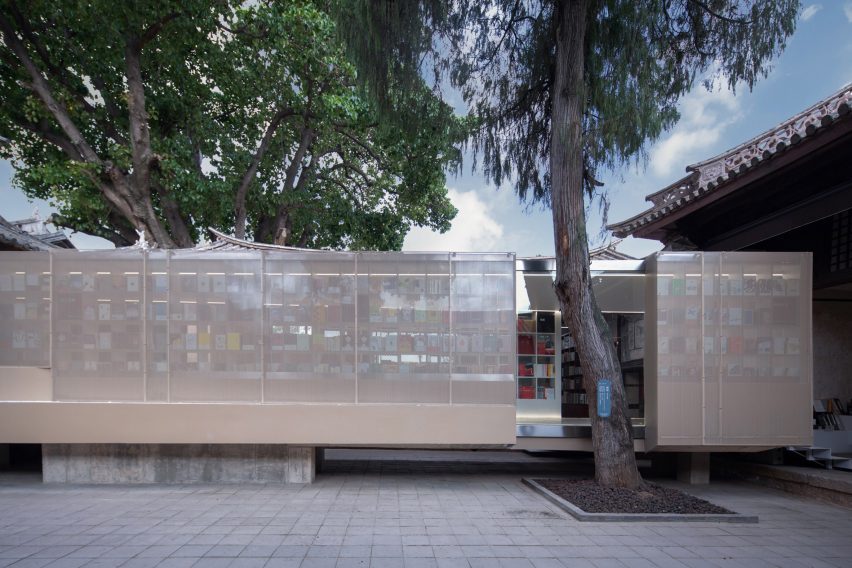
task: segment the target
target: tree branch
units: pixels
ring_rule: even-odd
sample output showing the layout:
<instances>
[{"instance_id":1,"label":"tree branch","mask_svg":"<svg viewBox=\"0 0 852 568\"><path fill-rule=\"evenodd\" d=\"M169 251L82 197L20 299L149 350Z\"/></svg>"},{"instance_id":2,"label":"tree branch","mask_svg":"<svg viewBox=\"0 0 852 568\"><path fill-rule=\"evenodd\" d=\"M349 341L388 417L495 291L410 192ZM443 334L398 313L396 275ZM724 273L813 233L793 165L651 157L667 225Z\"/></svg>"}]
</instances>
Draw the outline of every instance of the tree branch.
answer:
<instances>
[{"instance_id":1,"label":"tree branch","mask_svg":"<svg viewBox=\"0 0 852 568\"><path fill-rule=\"evenodd\" d=\"M752 20L733 18L728 17L718 13L705 4L705 3L698 0L686 0L691 4L700 8L713 17L733 24L742 25L752 25Z\"/></svg>"},{"instance_id":2,"label":"tree branch","mask_svg":"<svg viewBox=\"0 0 852 568\"><path fill-rule=\"evenodd\" d=\"M264 157L279 126L284 119L297 114L290 107L279 109L269 122L259 145L247 169L241 179L236 190L234 200L235 222L235 237L241 239L245 239L246 223L247 212L245 203L248 190L255 177L260 164Z\"/></svg>"},{"instance_id":3,"label":"tree branch","mask_svg":"<svg viewBox=\"0 0 852 568\"><path fill-rule=\"evenodd\" d=\"M138 46L140 50L158 35L167 24L181 15L181 12L172 12L155 22L144 31L138 39L139 44Z\"/></svg>"},{"instance_id":4,"label":"tree branch","mask_svg":"<svg viewBox=\"0 0 852 568\"><path fill-rule=\"evenodd\" d=\"M167 189L156 179L152 177L152 184L156 191L159 198L162 209L170 228L172 236L176 244L180 247L187 248L192 247L194 243L189 231L187 221L182 213L178 204Z\"/></svg>"},{"instance_id":5,"label":"tree branch","mask_svg":"<svg viewBox=\"0 0 852 568\"><path fill-rule=\"evenodd\" d=\"M31 78L33 89L57 121L70 142L85 161L103 168L103 163L83 136L66 111L55 99L47 82L28 54L26 48L18 38L10 24L4 17L0 16L0 29L3 33L4 41L9 48L18 58Z\"/></svg>"}]
</instances>

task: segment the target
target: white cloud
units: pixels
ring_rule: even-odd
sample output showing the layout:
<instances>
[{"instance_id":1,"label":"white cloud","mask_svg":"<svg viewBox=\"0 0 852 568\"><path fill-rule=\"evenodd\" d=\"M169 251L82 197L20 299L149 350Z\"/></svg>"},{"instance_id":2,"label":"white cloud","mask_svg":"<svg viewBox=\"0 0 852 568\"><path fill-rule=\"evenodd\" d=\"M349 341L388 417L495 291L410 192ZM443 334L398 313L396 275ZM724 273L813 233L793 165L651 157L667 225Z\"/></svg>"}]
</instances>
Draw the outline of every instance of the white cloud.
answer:
<instances>
[{"instance_id":1,"label":"white cloud","mask_svg":"<svg viewBox=\"0 0 852 568\"><path fill-rule=\"evenodd\" d=\"M406 237L403 249L410 251L491 251L496 249L504 233L503 226L493 218L492 205L481 200L475 191L462 192L450 187L447 194L458 212L449 231L443 234L421 227L414 227Z\"/></svg>"},{"instance_id":2,"label":"white cloud","mask_svg":"<svg viewBox=\"0 0 852 568\"><path fill-rule=\"evenodd\" d=\"M852 23L852 2L848 2L843 6L844 12L849 23Z\"/></svg>"},{"instance_id":3,"label":"white cloud","mask_svg":"<svg viewBox=\"0 0 852 568\"><path fill-rule=\"evenodd\" d=\"M654 174L661 177L670 177L677 168L683 168L689 163L709 157L704 154L717 143L726 128L739 118L739 103L731 91L723 88L712 91L699 87L682 98L680 105L681 119L666 138L657 143L651 148L649 164Z\"/></svg>"},{"instance_id":4,"label":"white cloud","mask_svg":"<svg viewBox=\"0 0 852 568\"><path fill-rule=\"evenodd\" d=\"M820 4L811 4L805 8L802 12L800 17L802 21L808 21L818 12L824 7Z\"/></svg>"}]
</instances>

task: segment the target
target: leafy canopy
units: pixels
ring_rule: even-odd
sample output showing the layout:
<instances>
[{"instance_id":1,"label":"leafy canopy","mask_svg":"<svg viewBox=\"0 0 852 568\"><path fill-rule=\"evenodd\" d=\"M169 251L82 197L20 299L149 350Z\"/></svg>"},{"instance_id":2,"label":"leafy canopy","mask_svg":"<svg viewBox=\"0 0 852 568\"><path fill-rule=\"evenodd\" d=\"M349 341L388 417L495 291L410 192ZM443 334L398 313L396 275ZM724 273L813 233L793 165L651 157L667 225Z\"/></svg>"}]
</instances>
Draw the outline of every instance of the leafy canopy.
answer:
<instances>
[{"instance_id":1,"label":"leafy canopy","mask_svg":"<svg viewBox=\"0 0 852 568\"><path fill-rule=\"evenodd\" d=\"M549 167L557 24L556 11L562 2L537 0L508 0L385 2L359 1L340 7L338 13L349 19L360 17L368 33L347 35L347 43L366 80L379 87L386 76L406 77L416 82L423 75L431 75L438 86L446 80L461 93L478 125L469 140L485 174L497 184L512 183L520 199L549 205L551 193ZM643 156L643 147L678 121L677 102L702 76L707 87L721 81L732 89L742 85L750 88L768 72L771 59L783 50L786 39L794 30L799 0L589 0L585 34L583 133L586 189L593 190L599 170L612 170Z\"/></svg>"},{"instance_id":2,"label":"leafy canopy","mask_svg":"<svg viewBox=\"0 0 852 568\"><path fill-rule=\"evenodd\" d=\"M58 223L73 229L105 237L118 244L132 243L139 228L162 246L192 246L208 226L267 242L304 246L398 249L412 224L446 231L456 212L446 195L444 170L459 164L458 144L467 126L420 81L405 86L388 83L385 100L398 111L392 118L381 115L356 84L356 71L345 55L336 27L321 1L253 2L195 0L148 3L33 1L23 3L5 2L0 9L4 43L0 45L0 134L13 142L0 153L15 164L15 183L29 196L49 200L59 208ZM19 45L57 103L58 111L49 106L15 44ZM81 152L60 118L64 113L93 153Z\"/></svg>"}]
</instances>

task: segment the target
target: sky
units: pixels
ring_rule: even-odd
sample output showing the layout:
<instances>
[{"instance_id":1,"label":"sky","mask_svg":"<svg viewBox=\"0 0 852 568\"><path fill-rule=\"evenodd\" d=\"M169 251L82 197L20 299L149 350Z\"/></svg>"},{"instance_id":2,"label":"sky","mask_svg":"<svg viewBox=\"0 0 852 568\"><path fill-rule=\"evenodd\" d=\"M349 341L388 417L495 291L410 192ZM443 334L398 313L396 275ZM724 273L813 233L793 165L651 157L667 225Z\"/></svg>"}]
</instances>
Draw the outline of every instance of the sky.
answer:
<instances>
[{"instance_id":1,"label":"sky","mask_svg":"<svg viewBox=\"0 0 852 568\"><path fill-rule=\"evenodd\" d=\"M786 50L774 61L771 72L750 91L744 88L732 92L722 88L709 93L699 85L680 101L681 121L648 148L649 162L599 176L610 198L609 223L620 222L649 208L645 197L684 176L686 166L715 156L774 126L852 82L852 0L824 0L820 3L804 2L796 32L788 41ZM459 211L449 232L442 234L415 227L405 239L404 251L487 251L514 252L521 256L552 255L554 251L551 214L538 206L528 207L518 201L510 186L496 187L470 168L472 161L468 155L462 174L448 176L449 197ZM12 185L12 166L0 160L0 214L10 220L29 217L36 206L43 218L53 211L48 203L30 201ZM629 238L618 245L618 250L641 258L661 248L657 241ZM609 235L599 236L602 225L601 216L594 207L590 209L589 226L593 246L609 243ZM70 237L79 249L111 247L111 243L95 237L75 233Z\"/></svg>"}]
</instances>

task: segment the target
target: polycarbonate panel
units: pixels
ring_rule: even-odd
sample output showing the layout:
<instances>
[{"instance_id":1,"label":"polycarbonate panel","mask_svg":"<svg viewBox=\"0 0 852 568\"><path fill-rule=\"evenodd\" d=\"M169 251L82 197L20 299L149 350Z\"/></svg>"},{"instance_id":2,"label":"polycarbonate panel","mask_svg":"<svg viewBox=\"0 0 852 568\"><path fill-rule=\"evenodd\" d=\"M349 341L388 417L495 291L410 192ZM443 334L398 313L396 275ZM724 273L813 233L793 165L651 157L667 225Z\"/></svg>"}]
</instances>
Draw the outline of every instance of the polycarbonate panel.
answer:
<instances>
[{"instance_id":1,"label":"polycarbonate panel","mask_svg":"<svg viewBox=\"0 0 852 568\"><path fill-rule=\"evenodd\" d=\"M166 402L317 402L514 404L514 258L510 255L455 255L451 264L450 253L361 253L250 251L173 251L124 249L98 252L58 251L37 256L14 252L0 257L0 311L11 321L23 321L46 336L24 335L16 347L14 326L5 326L7 346L0 347L0 356L23 365L52 365L56 400L100 400ZM457 381L455 399L451 393L451 372Z\"/></svg>"},{"instance_id":2,"label":"polycarbonate panel","mask_svg":"<svg viewBox=\"0 0 852 568\"><path fill-rule=\"evenodd\" d=\"M719 309L721 350L718 395L718 433L710 428L711 423L708 418L707 435L711 442L717 440L724 442L746 438L756 444L799 436L811 429L812 413L811 404L811 274L810 255L806 253L708 253L720 267Z\"/></svg>"},{"instance_id":3,"label":"polycarbonate panel","mask_svg":"<svg viewBox=\"0 0 852 568\"><path fill-rule=\"evenodd\" d=\"M592 283L597 303L603 313L645 313L645 289L646 275L641 272L592 272Z\"/></svg>"},{"instance_id":4,"label":"polycarbonate panel","mask_svg":"<svg viewBox=\"0 0 852 568\"><path fill-rule=\"evenodd\" d=\"M55 400L122 401L140 401L144 400L143 255L141 251L126 250L103 252L53 251L53 320L52 324L54 395Z\"/></svg>"},{"instance_id":5,"label":"polycarbonate panel","mask_svg":"<svg viewBox=\"0 0 852 568\"><path fill-rule=\"evenodd\" d=\"M262 327L261 322L261 258L260 253L176 251L169 258L169 333L170 401L228 401L261 402Z\"/></svg>"},{"instance_id":6,"label":"polycarbonate panel","mask_svg":"<svg viewBox=\"0 0 852 568\"><path fill-rule=\"evenodd\" d=\"M147 253L145 265L146 341L146 400L150 402L169 401L169 302L169 259L170 253L166 251L154 250Z\"/></svg>"},{"instance_id":7,"label":"polycarbonate panel","mask_svg":"<svg viewBox=\"0 0 852 568\"><path fill-rule=\"evenodd\" d=\"M266 251L264 267L264 366L265 372L264 401L325 402L356 402L355 350L356 346L356 254L324 252L303 253Z\"/></svg>"},{"instance_id":8,"label":"polycarbonate panel","mask_svg":"<svg viewBox=\"0 0 852 568\"><path fill-rule=\"evenodd\" d=\"M656 317L649 313L646 325L655 327L648 337L656 337L656 349L646 345L646 381L653 384L647 390L656 415L649 418L654 446L696 445L785 445L810 435L811 361L811 262L809 253L719 252L690 253L659 253L652 263Z\"/></svg>"},{"instance_id":9,"label":"polycarbonate panel","mask_svg":"<svg viewBox=\"0 0 852 568\"><path fill-rule=\"evenodd\" d=\"M516 319L514 281L515 264L513 254L477 254L453 253L451 257L452 271L451 295L452 363L451 371L453 403L513 403L515 399L515 337ZM552 368L556 368L554 353Z\"/></svg>"},{"instance_id":10,"label":"polycarbonate panel","mask_svg":"<svg viewBox=\"0 0 852 568\"><path fill-rule=\"evenodd\" d=\"M0 255L0 322L0 366L25 366L46 367L50 366L50 257L48 252L19 252L12 255Z\"/></svg>"},{"instance_id":11,"label":"polycarbonate panel","mask_svg":"<svg viewBox=\"0 0 852 568\"><path fill-rule=\"evenodd\" d=\"M436 253L359 253L358 259L358 402L391 402L450 403L449 381L451 346L450 324L450 274L449 255Z\"/></svg>"}]
</instances>

